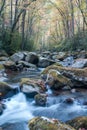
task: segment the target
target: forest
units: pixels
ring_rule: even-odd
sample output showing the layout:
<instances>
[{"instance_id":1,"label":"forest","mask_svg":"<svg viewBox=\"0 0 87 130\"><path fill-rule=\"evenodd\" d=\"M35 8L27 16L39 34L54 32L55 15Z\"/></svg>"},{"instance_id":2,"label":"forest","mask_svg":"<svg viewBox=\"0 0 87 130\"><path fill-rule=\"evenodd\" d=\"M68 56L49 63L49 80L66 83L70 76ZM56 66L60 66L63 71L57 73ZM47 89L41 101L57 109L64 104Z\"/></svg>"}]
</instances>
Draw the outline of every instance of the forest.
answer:
<instances>
[{"instance_id":1,"label":"forest","mask_svg":"<svg viewBox=\"0 0 87 130\"><path fill-rule=\"evenodd\" d=\"M55 49L58 51L66 51L70 50L71 51L79 49L81 50L86 49L87 51L87 0L0 0L0 50L4 49L7 53L12 54L17 51L22 50L32 51L33 50L40 50L44 49L48 50Z\"/></svg>"}]
</instances>

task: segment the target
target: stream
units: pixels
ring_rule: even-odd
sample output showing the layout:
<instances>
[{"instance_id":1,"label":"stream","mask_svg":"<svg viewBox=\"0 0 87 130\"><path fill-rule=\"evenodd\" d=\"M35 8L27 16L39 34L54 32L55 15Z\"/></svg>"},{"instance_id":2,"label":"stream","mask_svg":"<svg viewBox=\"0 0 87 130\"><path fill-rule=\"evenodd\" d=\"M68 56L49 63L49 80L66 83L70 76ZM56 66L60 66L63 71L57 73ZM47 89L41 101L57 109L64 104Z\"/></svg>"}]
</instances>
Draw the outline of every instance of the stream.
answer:
<instances>
[{"instance_id":1,"label":"stream","mask_svg":"<svg viewBox=\"0 0 87 130\"><path fill-rule=\"evenodd\" d=\"M20 91L15 95L10 98L7 98L3 101L6 106L6 109L5 109L3 114L0 117L0 126L2 126L3 130L23 130L28 130L27 124L29 120L36 116L45 116L51 118L55 118L60 120L64 122L68 120L75 118L73 117L83 116L81 115L87 116L87 105L82 104L87 101L86 99L87 91L83 90L78 90L77 92L73 93L72 93L69 91L65 91L60 94L61 95L56 96L52 95L50 90L48 86L48 90L46 93L48 94L46 106L42 107L38 106L35 105L34 99L30 98L28 98L22 93ZM33 75L27 74L20 74L16 76L15 77L10 79L5 77L1 77L0 80L1 81L5 81L11 84L15 89L16 86L17 88L19 84L18 80L19 80L23 77L29 77ZM67 98L73 98L74 100L75 101L71 104L64 103ZM36 72L35 75L32 76L38 75L40 74Z\"/></svg>"}]
</instances>

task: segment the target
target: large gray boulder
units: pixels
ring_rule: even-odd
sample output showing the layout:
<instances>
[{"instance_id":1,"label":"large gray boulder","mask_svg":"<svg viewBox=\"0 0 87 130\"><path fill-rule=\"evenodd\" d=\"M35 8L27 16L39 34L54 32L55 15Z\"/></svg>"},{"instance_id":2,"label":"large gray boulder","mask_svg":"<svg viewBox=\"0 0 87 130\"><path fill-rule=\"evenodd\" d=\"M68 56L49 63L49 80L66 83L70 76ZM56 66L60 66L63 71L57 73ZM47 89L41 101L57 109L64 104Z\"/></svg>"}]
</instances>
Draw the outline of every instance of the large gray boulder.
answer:
<instances>
[{"instance_id":1,"label":"large gray boulder","mask_svg":"<svg viewBox=\"0 0 87 130\"><path fill-rule=\"evenodd\" d=\"M77 59L72 65L71 67L76 68L82 68L87 67L87 59Z\"/></svg>"},{"instance_id":2,"label":"large gray boulder","mask_svg":"<svg viewBox=\"0 0 87 130\"><path fill-rule=\"evenodd\" d=\"M24 53L23 52L20 52L13 54L10 58L12 61L17 62L24 59Z\"/></svg>"},{"instance_id":3,"label":"large gray boulder","mask_svg":"<svg viewBox=\"0 0 87 130\"><path fill-rule=\"evenodd\" d=\"M39 58L37 54L33 52L30 52L26 55L25 60L26 62L31 63L37 65L39 61Z\"/></svg>"}]
</instances>

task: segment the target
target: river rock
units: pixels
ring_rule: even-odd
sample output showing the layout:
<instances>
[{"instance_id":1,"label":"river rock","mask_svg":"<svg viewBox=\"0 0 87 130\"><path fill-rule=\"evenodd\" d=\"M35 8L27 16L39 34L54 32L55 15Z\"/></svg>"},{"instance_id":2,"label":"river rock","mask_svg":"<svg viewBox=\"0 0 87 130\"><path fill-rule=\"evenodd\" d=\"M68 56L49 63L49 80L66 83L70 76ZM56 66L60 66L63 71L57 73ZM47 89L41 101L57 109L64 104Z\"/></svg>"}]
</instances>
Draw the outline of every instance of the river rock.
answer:
<instances>
[{"instance_id":1,"label":"river rock","mask_svg":"<svg viewBox=\"0 0 87 130\"><path fill-rule=\"evenodd\" d=\"M27 95L29 97L33 97L40 92L44 92L45 90L45 85L43 81L37 79L23 78L22 78L20 83L20 87L21 91Z\"/></svg>"},{"instance_id":2,"label":"river rock","mask_svg":"<svg viewBox=\"0 0 87 130\"><path fill-rule=\"evenodd\" d=\"M87 59L77 59L74 63L73 65L72 63L72 67L77 68L82 68L87 67Z\"/></svg>"},{"instance_id":3,"label":"river rock","mask_svg":"<svg viewBox=\"0 0 87 130\"><path fill-rule=\"evenodd\" d=\"M0 103L0 115L2 115L5 108L6 108L5 103L4 105L1 101Z\"/></svg>"},{"instance_id":4,"label":"river rock","mask_svg":"<svg viewBox=\"0 0 87 130\"><path fill-rule=\"evenodd\" d=\"M55 119L51 119L44 117L36 117L32 119L29 121L29 129L32 130L76 130L74 128L70 126L60 122L61 121L59 121Z\"/></svg>"},{"instance_id":5,"label":"river rock","mask_svg":"<svg viewBox=\"0 0 87 130\"><path fill-rule=\"evenodd\" d=\"M25 61L19 61L18 64L21 64L23 66L23 70L28 70L28 68L35 69L36 70L37 69L36 65L29 63Z\"/></svg>"},{"instance_id":6,"label":"river rock","mask_svg":"<svg viewBox=\"0 0 87 130\"><path fill-rule=\"evenodd\" d=\"M17 68L15 62L11 61L6 61L3 65L6 70L8 70L17 71Z\"/></svg>"},{"instance_id":7,"label":"river rock","mask_svg":"<svg viewBox=\"0 0 87 130\"><path fill-rule=\"evenodd\" d=\"M37 54L33 52L30 52L26 55L25 60L26 62L31 63L37 65L39 61L39 58Z\"/></svg>"},{"instance_id":8,"label":"river rock","mask_svg":"<svg viewBox=\"0 0 87 130\"><path fill-rule=\"evenodd\" d=\"M38 95L34 95L36 96L34 97L36 105L41 106L45 106L47 101L47 96L42 94L36 94Z\"/></svg>"},{"instance_id":9,"label":"river rock","mask_svg":"<svg viewBox=\"0 0 87 130\"><path fill-rule=\"evenodd\" d=\"M15 90L10 86L10 85L5 82L0 82L0 94L1 100L3 98L9 93Z\"/></svg>"},{"instance_id":10,"label":"river rock","mask_svg":"<svg viewBox=\"0 0 87 130\"><path fill-rule=\"evenodd\" d=\"M53 54L52 59L54 60L58 60L62 61L67 57L67 53L65 52L60 52L56 54Z\"/></svg>"},{"instance_id":11,"label":"river rock","mask_svg":"<svg viewBox=\"0 0 87 130\"><path fill-rule=\"evenodd\" d=\"M61 74L59 71L52 69L50 69L47 74L46 84L48 84L49 85L51 89L56 90L58 90L64 88L66 85L67 89L71 87L69 86L72 86L72 84L70 80L71 79L69 79Z\"/></svg>"},{"instance_id":12,"label":"river rock","mask_svg":"<svg viewBox=\"0 0 87 130\"><path fill-rule=\"evenodd\" d=\"M73 127L77 130L81 130L79 129L83 130L87 130L87 116L81 116L83 117L78 117L71 120L66 123L70 125Z\"/></svg>"},{"instance_id":13,"label":"river rock","mask_svg":"<svg viewBox=\"0 0 87 130\"><path fill-rule=\"evenodd\" d=\"M39 67L44 68L55 63L55 61L45 58L41 57L40 58L38 65Z\"/></svg>"},{"instance_id":14,"label":"river rock","mask_svg":"<svg viewBox=\"0 0 87 130\"><path fill-rule=\"evenodd\" d=\"M86 88L87 88L87 68L81 69L69 67L65 67L54 65L52 65L48 67L42 72L42 74L46 74L49 73L50 70L54 69L56 71L60 72L60 74L61 74L67 78L71 80L72 84L71 86L75 88L79 87L83 88L81 87Z\"/></svg>"},{"instance_id":15,"label":"river rock","mask_svg":"<svg viewBox=\"0 0 87 130\"><path fill-rule=\"evenodd\" d=\"M7 61L8 59L8 57L2 56L1 58L0 56L0 61Z\"/></svg>"},{"instance_id":16,"label":"river rock","mask_svg":"<svg viewBox=\"0 0 87 130\"><path fill-rule=\"evenodd\" d=\"M24 59L24 53L23 52L20 52L13 54L10 58L12 61L17 62Z\"/></svg>"},{"instance_id":17,"label":"river rock","mask_svg":"<svg viewBox=\"0 0 87 130\"><path fill-rule=\"evenodd\" d=\"M74 102L74 98L66 98L64 101L64 103L69 104L73 104Z\"/></svg>"},{"instance_id":18,"label":"river rock","mask_svg":"<svg viewBox=\"0 0 87 130\"><path fill-rule=\"evenodd\" d=\"M45 58L51 58L51 52L49 51L44 51L46 52L42 52L41 56Z\"/></svg>"}]
</instances>

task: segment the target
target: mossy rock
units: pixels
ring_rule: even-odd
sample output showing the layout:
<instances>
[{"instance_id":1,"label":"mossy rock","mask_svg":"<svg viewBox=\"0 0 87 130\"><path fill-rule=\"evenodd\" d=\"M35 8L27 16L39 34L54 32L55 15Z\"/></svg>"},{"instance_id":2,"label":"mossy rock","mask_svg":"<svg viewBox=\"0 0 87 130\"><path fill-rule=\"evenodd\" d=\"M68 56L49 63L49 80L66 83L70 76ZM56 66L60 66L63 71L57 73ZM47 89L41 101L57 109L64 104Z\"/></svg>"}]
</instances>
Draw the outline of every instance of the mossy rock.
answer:
<instances>
[{"instance_id":1,"label":"mossy rock","mask_svg":"<svg viewBox=\"0 0 87 130\"><path fill-rule=\"evenodd\" d=\"M0 70L4 69L4 67L1 63L0 66Z\"/></svg>"},{"instance_id":2,"label":"mossy rock","mask_svg":"<svg viewBox=\"0 0 87 130\"><path fill-rule=\"evenodd\" d=\"M83 117L78 117L74 119L67 122L67 124L71 125L73 127L77 130L81 129L79 128L83 128L87 129L87 116L81 116Z\"/></svg>"},{"instance_id":3,"label":"mossy rock","mask_svg":"<svg viewBox=\"0 0 87 130\"><path fill-rule=\"evenodd\" d=\"M42 94L36 94L38 95L34 95L36 96L34 97L36 105L41 106L47 105L46 104L47 100L47 96Z\"/></svg>"},{"instance_id":4,"label":"mossy rock","mask_svg":"<svg viewBox=\"0 0 87 130\"><path fill-rule=\"evenodd\" d=\"M55 65L52 65L48 67L40 74L49 74L50 70L54 70L60 73L61 75L67 77L62 79L66 80L65 79L67 78L71 80L72 84L70 83L72 87L79 87L83 88L81 87L86 88L87 86L87 68L81 69L69 67L63 67Z\"/></svg>"},{"instance_id":5,"label":"mossy rock","mask_svg":"<svg viewBox=\"0 0 87 130\"><path fill-rule=\"evenodd\" d=\"M57 65L53 64L55 65L52 65L43 70L41 74L47 74L51 68L52 69L59 71L61 73L64 71L70 72L75 74L73 75L80 76L87 77L87 67L83 69L74 68L70 67L63 67L56 64Z\"/></svg>"},{"instance_id":6,"label":"mossy rock","mask_svg":"<svg viewBox=\"0 0 87 130\"><path fill-rule=\"evenodd\" d=\"M66 86L68 87L66 88L70 88L72 85L72 83L70 79L64 76L57 70L53 69L49 69L49 70L47 74L47 80L46 78L47 85L48 83L51 88L52 89L56 90L61 89Z\"/></svg>"},{"instance_id":7,"label":"mossy rock","mask_svg":"<svg viewBox=\"0 0 87 130\"><path fill-rule=\"evenodd\" d=\"M70 126L60 122L60 121L54 119L54 120L48 118L42 117L36 117L30 120L28 125L30 130L76 130L74 128Z\"/></svg>"},{"instance_id":8,"label":"mossy rock","mask_svg":"<svg viewBox=\"0 0 87 130\"><path fill-rule=\"evenodd\" d=\"M0 96L2 97L6 95L9 91L13 90L10 85L5 82L0 82Z\"/></svg>"},{"instance_id":9,"label":"mossy rock","mask_svg":"<svg viewBox=\"0 0 87 130\"><path fill-rule=\"evenodd\" d=\"M20 87L21 91L27 95L27 96L32 97L30 95L34 94L33 95L33 97L40 92L45 92L46 90L44 82L41 82L43 81L39 79L27 78L22 78L20 83Z\"/></svg>"}]
</instances>

